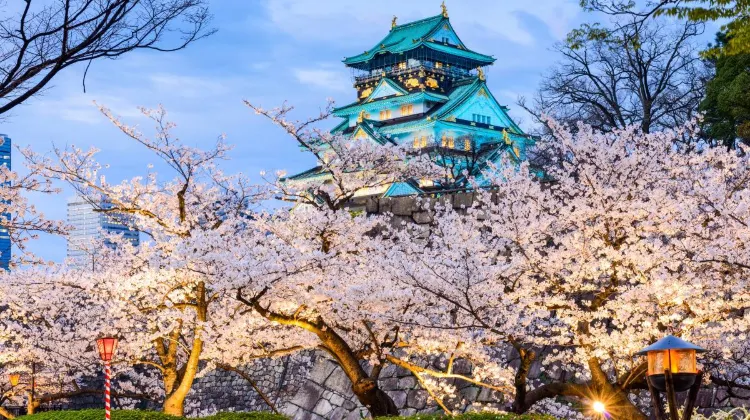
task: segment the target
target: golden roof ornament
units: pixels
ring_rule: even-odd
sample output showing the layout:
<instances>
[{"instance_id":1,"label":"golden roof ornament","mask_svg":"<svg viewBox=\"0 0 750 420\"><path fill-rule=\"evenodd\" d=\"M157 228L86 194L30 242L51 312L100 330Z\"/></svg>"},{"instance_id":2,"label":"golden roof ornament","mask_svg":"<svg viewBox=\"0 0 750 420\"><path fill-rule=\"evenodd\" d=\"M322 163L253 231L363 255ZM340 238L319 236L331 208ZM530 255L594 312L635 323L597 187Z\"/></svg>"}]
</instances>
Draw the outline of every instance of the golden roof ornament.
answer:
<instances>
[{"instance_id":1,"label":"golden roof ornament","mask_svg":"<svg viewBox=\"0 0 750 420\"><path fill-rule=\"evenodd\" d=\"M366 116L366 114L365 110L361 110L357 118L357 123L362 123L364 120Z\"/></svg>"},{"instance_id":2,"label":"golden roof ornament","mask_svg":"<svg viewBox=\"0 0 750 420\"><path fill-rule=\"evenodd\" d=\"M485 74L483 69L481 68L483 67L477 67L478 75L479 80L483 81L486 80Z\"/></svg>"},{"instance_id":3,"label":"golden roof ornament","mask_svg":"<svg viewBox=\"0 0 750 420\"><path fill-rule=\"evenodd\" d=\"M447 6L445 5L445 1L443 0L442 5L441 3L442 15L444 18L448 18L449 17L448 15Z\"/></svg>"},{"instance_id":4,"label":"golden roof ornament","mask_svg":"<svg viewBox=\"0 0 750 420\"><path fill-rule=\"evenodd\" d=\"M391 25L391 29L395 28L397 25L397 16L394 15L392 21Z\"/></svg>"}]
</instances>

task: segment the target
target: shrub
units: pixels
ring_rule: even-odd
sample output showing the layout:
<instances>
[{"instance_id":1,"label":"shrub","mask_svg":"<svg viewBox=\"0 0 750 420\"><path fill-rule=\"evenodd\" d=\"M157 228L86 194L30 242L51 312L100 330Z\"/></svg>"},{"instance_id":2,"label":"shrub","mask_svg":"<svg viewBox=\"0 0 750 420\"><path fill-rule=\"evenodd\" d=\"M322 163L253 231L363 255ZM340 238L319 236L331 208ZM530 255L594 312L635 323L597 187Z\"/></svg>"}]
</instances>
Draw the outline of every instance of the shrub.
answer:
<instances>
[{"instance_id":1,"label":"shrub","mask_svg":"<svg viewBox=\"0 0 750 420\"><path fill-rule=\"evenodd\" d=\"M264 412L226 412L202 418L200 420L288 420L288 417L283 416L275 414Z\"/></svg>"},{"instance_id":2,"label":"shrub","mask_svg":"<svg viewBox=\"0 0 750 420\"><path fill-rule=\"evenodd\" d=\"M452 417L439 414L424 414L405 417L380 417L375 420L430 420L554 420L554 417L545 415L529 414L520 415L508 413L468 413Z\"/></svg>"},{"instance_id":3,"label":"shrub","mask_svg":"<svg viewBox=\"0 0 750 420\"><path fill-rule=\"evenodd\" d=\"M18 419L31 420L100 420L104 419L104 409L89 409L87 410L55 411L44 412L29 416L24 416L18 417ZM112 420L177 420L182 418L168 415L159 412L130 410L112 410Z\"/></svg>"},{"instance_id":4,"label":"shrub","mask_svg":"<svg viewBox=\"0 0 750 420\"><path fill-rule=\"evenodd\" d=\"M100 420L104 419L104 409L88 409L90 410L70 411L53 411L45 412L30 416L23 416L17 418L19 420ZM112 420L174 420L185 419L182 417L171 416L159 412L130 410L112 410ZM230 413L226 412L202 418L202 420L287 420L288 418L283 416L267 413L260 412L240 413Z\"/></svg>"}]
</instances>

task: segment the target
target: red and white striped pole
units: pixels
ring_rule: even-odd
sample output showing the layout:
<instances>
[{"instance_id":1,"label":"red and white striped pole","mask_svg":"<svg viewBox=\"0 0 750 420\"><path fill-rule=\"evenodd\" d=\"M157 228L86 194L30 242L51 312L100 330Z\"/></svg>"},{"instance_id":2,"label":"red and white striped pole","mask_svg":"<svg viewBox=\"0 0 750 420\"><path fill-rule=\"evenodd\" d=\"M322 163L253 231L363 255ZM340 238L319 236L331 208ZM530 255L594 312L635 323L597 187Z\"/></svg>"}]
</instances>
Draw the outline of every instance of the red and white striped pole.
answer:
<instances>
[{"instance_id":1,"label":"red and white striped pole","mask_svg":"<svg viewBox=\"0 0 750 420\"><path fill-rule=\"evenodd\" d=\"M105 383L105 420L111 420L111 362L118 343L118 339L114 337L97 338L97 346L101 359L104 363Z\"/></svg>"},{"instance_id":2,"label":"red and white striped pole","mask_svg":"<svg viewBox=\"0 0 750 420\"><path fill-rule=\"evenodd\" d=\"M111 414L110 412L111 408L111 375L110 362L106 360L105 365L105 420L111 420Z\"/></svg>"}]
</instances>

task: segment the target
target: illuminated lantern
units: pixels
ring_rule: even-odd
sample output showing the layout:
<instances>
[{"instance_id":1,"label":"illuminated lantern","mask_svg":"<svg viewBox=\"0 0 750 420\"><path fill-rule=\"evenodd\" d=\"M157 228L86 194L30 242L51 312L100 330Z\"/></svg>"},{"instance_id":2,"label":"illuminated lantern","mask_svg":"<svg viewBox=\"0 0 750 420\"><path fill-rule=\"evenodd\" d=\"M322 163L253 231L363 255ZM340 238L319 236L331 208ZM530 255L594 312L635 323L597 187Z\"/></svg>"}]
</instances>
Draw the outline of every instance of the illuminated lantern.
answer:
<instances>
[{"instance_id":1,"label":"illuminated lantern","mask_svg":"<svg viewBox=\"0 0 750 420\"><path fill-rule=\"evenodd\" d=\"M12 386L14 387L18 385L19 383L20 378L20 374L16 373L14 373L9 375L9 380Z\"/></svg>"},{"instance_id":2,"label":"illuminated lantern","mask_svg":"<svg viewBox=\"0 0 750 420\"><path fill-rule=\"evenodd\" d=\"M679 392L688 390L695 382L699 374L696 361L696 353L701 353L707 350L676 337L669 335L637 353L641 355L646 355L648 360L648 377L653 387L660 391L666 391L666 376L667 372L671 373L674 391Z\"/></svg>"},{"instance_id":3,"label":"illuminated lantern","mask_svg":"<svg viewBox=\"0 0 750 420\"><path fill-rule=\"evenodd\" d=\"M96 340L98 350L102 361L106 362L110 362L112 359L118 343L118 339L113 337L104 337Z\"/></svg>"}]
</instances>

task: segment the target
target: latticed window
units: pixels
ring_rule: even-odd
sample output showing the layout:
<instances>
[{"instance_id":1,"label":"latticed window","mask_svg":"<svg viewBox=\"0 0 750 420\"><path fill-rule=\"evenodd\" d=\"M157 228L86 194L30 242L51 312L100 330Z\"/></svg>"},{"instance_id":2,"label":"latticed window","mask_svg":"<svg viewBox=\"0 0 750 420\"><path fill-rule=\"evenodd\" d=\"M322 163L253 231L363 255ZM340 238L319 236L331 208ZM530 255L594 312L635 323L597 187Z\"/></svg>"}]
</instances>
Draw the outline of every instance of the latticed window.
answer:
<instances>
[{"instance_id":1,"label":"latticed window","mask_svg":"<svg viewBox=\"0 0 750 420\"><path fill-rule=\"evenodd\" d=\"M447 148L455 148L455 140L453 137L449 137L445 135L443 135L441 139L441 143L442 147Z\"/></svg>"},{"instance_id":2,"label":"latticed window","mask_svg":"<svg viewBox=\"0 0 750 420\"><path fill-rule=\"evenodd\" d=\"M438 69L443 67L443 64L440 62L436 62L435 64L435 68L439 68Z\"/></svg>"},{"instance_id":3,"label":"latticed window","mask_svg":"<svg viewBox=\"0 0 750 420\"><path fill-rule=\"evenodd\" d=\"M471 141L468 139L464 139L463 142L463 147L465 151L467 151L471 150Z\"/></svg>"},{"instance_id":4,"label":"latticed window","mask_svg":"<svg viewBox=\"0 0 750 420\"><path fill-rule=\"evenodd\" d=\"M405 70L407 67L407 63L405 62L401 62L396 65L396 69L401 70Z\"/></svg>"},{"instance_id":5,"label":"latticed window","mask_svg":"<svg viewBox=\"0 0 750 420\"><path fill-rule=\"evenodd\" d=\"M413 105L411 104L407 104L409 105L402 105L401 108L401 115L404 116L412 115L413 113Z\"/></svg>"},{"instance_id":6,"label":"latticed window","mask_svg":"<svg viewBox=\"0 0 750 420\"><path fill-rule=\"evenodd\" d=\"M427 147L427 136L423 136L419 137L415 137L413 141L413 144L414 148L423 148Z\"/></svg>"},{"instance_id":7,"label":"latticed window","mask_svg":"<svg viewBox=\"0 0 750 420\"><path fill-rule=\"evenodd\" d=\"M380 120L384 120L392 118L391 117L391 110L381 110L380 113Z\"/></svg>"}]
</instances>

